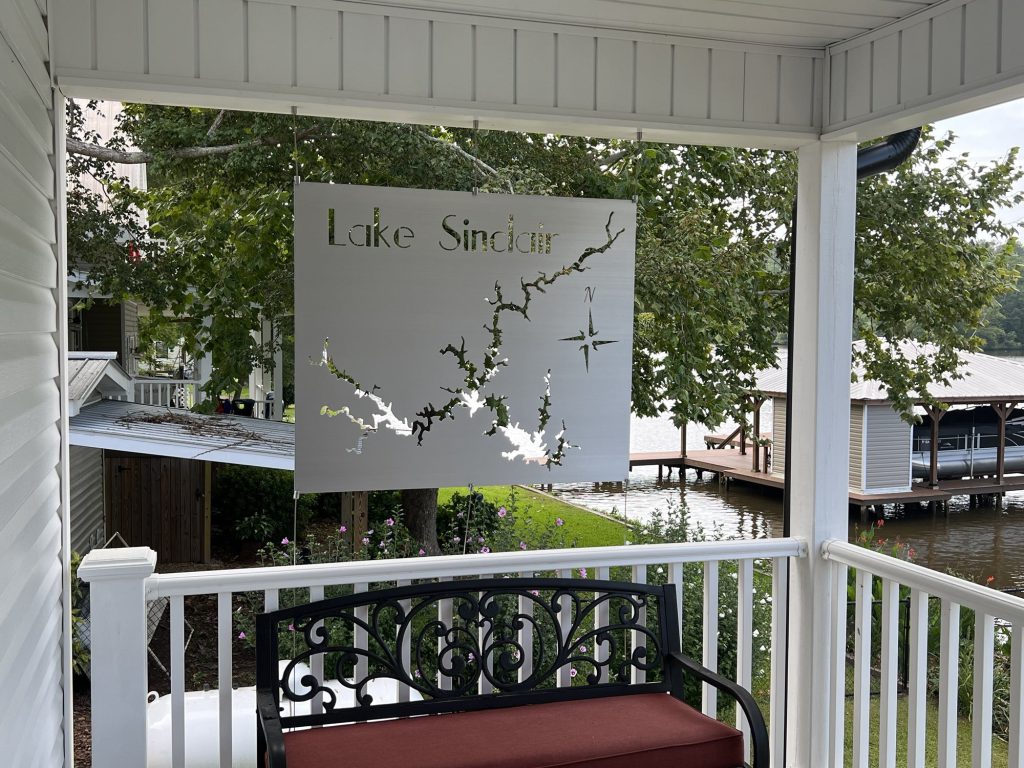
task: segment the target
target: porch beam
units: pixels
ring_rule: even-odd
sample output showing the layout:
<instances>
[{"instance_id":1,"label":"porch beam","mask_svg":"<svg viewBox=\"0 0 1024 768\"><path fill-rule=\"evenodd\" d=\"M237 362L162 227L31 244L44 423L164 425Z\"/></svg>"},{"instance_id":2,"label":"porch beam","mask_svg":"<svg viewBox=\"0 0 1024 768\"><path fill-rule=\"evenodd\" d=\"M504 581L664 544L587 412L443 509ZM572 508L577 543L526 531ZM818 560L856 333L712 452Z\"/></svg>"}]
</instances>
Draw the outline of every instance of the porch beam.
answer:
<instances>
[{"instance_id":1,"label":"porch beam","mask_svg":"<svg viewBox=\"0 0 1024 768\"><path fill-rule=\"evenodd\" d=\"M57 20L54 71L59 88L67 96L276 112L296 110L299 114L470 127L477 119L481 128L635 139L638 129L646 140L676 143L795 148L820 134L824 53L821 48L742 43L573 23L528 20L512 10L484 13L412 8L406 3L293 0L246 4L240 0L196 4L193 0L162 0L147 14L138 0L108 0L90 5L79 0L53 0L52 14Z\"/></svg>"},{"instance_id":2,"label":"porch beam","mask_svg":"<svg viewBox=\"0 0 1024 768\"><path fill-rule=\"evenodd\" d=\"M831 565L819 556L823 542L831 538L847 540L849 399L853 305L854 245L856 202L856 144L851 142L814 142L799 148L797 249L793 293L793 335L789 341L792 367L791 424L786 458L789 465L790 518L792 535L806 539L811 556L792 565L791 580L786 765L801 768L828 765L831 758L829 717L832 687L830 653L834 632L840 631L832 626Z\"/></svg>"},{"instance_id":3,"label":"porch beam","mask_svg":"<svg viewBox=\"0 0 1024 768\"><path fill-rule=\"evenodd\" d=\"M945 0L881 28L827 47L828 75L824 133L828 138L865 140L1024 97L1024 51L1014 43L1024 35L1024 5L1018 2L979 2L975 0Z\"/></svg>"}]
</instances>

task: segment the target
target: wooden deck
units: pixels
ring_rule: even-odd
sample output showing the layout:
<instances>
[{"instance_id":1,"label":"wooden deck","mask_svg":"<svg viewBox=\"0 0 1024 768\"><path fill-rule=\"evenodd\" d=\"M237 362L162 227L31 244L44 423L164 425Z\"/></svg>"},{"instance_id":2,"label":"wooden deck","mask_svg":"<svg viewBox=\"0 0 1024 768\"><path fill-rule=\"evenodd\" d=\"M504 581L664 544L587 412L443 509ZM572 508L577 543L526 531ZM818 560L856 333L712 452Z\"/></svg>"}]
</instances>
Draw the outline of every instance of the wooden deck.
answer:
<instances>
[{"instance_id":1,"label":"wooden deck","mask_svg":"<svg viewBox=\"0 0 1024 768\"><path fill-rule=\"evenodd\" d=\"M684 458L677 452L630 453L630 468L641 466L659 466L659 477L663 468L684 470L693 469L702 472L711 472L727 479L777 490L785 488L783 479L764 472L754 472L751 467L752 459L750 448L745 456L735 449L690 450ZM1004 483L1000 486L991 478L942 481L939 488L933 489L920 484L915 485L911 491L903 492L872 494L849 492L849 501L851 505L863 507L879 504L945 502L958 495L974 495L993 494L1024 489L1024 476L1004 477Z\"/></svg>"}]
</instances>

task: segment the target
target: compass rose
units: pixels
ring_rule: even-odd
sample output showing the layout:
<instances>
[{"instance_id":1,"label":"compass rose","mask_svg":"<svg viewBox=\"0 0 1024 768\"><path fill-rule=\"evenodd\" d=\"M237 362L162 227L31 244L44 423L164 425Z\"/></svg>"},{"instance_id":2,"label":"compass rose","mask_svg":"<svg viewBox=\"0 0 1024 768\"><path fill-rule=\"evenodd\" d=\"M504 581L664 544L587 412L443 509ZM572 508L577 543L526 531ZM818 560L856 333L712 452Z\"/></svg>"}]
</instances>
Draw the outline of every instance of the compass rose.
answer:
<instances>
[{"instance_id":1,"label":"compass rose","mask_svg":"<svg viewBox=\"0 0 1024 768\"><path fill-rule=\"evenodd\" d=\"M592 308L588 308L588 331L581 330L576 335L559 339L560 341L579 342L584 342L578 347L583 353L587 372L589 373L589 355L591 350L597 351L600 346L609 344L618 343L618 340L604 340L596 338L600 332L595 330L592 315Z\"/></svg>"}]
</instances>

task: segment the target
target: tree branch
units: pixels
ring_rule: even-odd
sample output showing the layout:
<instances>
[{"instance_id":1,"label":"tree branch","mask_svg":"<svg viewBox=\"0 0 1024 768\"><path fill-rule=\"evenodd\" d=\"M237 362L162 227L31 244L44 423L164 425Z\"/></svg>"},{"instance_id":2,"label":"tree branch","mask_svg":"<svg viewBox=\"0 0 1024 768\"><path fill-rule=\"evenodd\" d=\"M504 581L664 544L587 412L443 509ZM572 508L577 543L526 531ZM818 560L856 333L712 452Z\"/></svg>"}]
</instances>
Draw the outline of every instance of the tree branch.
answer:
<instances>
[{"instance_id":1,"label":"tree branch","mask_svg":"<svg viewBox=\"0 0 1024 768\"><path fill-rule=\"evenodd\" d=\"M478 169L497 178L501 178L499 172L479 158L466 151L456 144L420 131L419 133L425 138L433 142L440 144L474 164ZM514 192L511 181L507 182L510 194Z\"/></svg>"},{"instance_id":2,"label":"tree branch","mask_svg":"<svg viewBox=\"0 0 1024 768\"><path fill-rule=\"evenodd\" d=\"M226 113L226 110L221 109L215 118L208 131L205 138L205 142L208 143L212 138L214 134L219 127Z\"/></svg>"},{"instance_id":3,"label":"tree branch","mask_svg":"<svg viewBox=\"0 0 1024 768\"><path fill-rule=\"evenodd\" d=\"M157 158L155 153L140 151L127 151L110 148L69 137L66 141L68 153L94 158L101 161L130 165L148 163ZM208 147L191 147L167 150L163 155L173 158L186 159L193 159L228 154L242 148L267 142L261 139L233 144Z\"/></svg>"},{"instance_id":4,"label":"tree branch","mask_svg":"<svg viewBox=\"0 0 1024 768\"><path fill-rule=\"evenodd\" d=\"M597 164L607 170L609 168L614 165L622 159L631 154L635 151L635 147L630 146L615 153L605 158L597 158Z\"/></svg>"},{"instance_id":5,"label":"tree branch","mask_svg":"<svg viewBox=\"0 0 1024 768\"><path fill-rule=\"evenodd\" d=\"M67 151L71 154L89 157L102 161L131 165L151 162L158 157L181 159L197 159L228 154L245 148L264 145L268 146L278 144L281 138L269 136L226 145L189 147L169 149L157 153L134 150L126 151L111 148L69 137L66 140ZM302 140L318 132L316 127L299 133L296 139ZM220 115L207 134L207 139L217 126Z\"/></svg>"}]
</instances>

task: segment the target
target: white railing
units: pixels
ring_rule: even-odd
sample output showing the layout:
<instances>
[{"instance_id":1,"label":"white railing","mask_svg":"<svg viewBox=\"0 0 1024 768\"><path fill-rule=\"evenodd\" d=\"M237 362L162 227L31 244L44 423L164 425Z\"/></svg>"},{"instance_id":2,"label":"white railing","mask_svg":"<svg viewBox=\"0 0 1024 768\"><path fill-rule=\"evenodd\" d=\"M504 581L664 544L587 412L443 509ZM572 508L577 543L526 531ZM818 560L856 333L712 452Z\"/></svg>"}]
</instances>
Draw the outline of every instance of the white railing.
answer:
<instances>
[{"instance_id":1,"label":"white railing","mask_svg":"<svg viewBox=\"0 0 1024 768\"><path fill-rule=\"evenodd\" d=\"M195 380L183 379L151 378L133 378L135 403L163 406L174 408L189 409L195 405L199 396L198 384Z\"/></svg>"},{"instance_id":2,"label":"white railing","mask_svg":"<svg viewBox=\"0 0 1024 768\"><path fill-rule=\"evenodd\" d=\"M360 591L424 580L544 573L595 578L618 578L646 582L648 578L676 583L681 633L702 639L703 663L715 670L724 641L719 632L719 619L735 612L737 677L742 684L770 692L769 715L774 759L781 765L785 698L785 614L788 560L806 555L806 546L798 539L771 539L683 544L664 544L501 553L151 575L143 579L146 600L170 600L170 764L176 768L199 765L189 732L193 720L186 720L185 659L186 598L215 597L218 671L215 736L207 764L224 768L244 764L240 749L254 749L255 717L232 722L233 687L239 683L231 661L238 642L235 605L241 593L257 594L263 610L277 609L284 590L302 590L311 601L322 598L326 588L344 586ZM141 702L124 700L123 654L145 657L145 636L134 633L142 648L94 648L92 684L93 710L109 712L139 707ZM117 574L106 554L102 563L83 562L79 572L91 585L92 622L102 621L101 615L133 627L132 612L142 612L146 606L126 602L116 579L102 578L104 572ZM94 722L94 751L106 738L117 742L103 754L118 756L118 764L134 764L124 750L126 742L145 752L145 734L126 737L123 726L101 733ZM702 699L703 710L714 717L722 712L714 695L705 689ZM135 564L153 556L148 549L119 550ZM728 718L743 726L739 709ZM97 664L119 666L117 670L97 669ZM557 684L572 684L566 675ZM696 583L685 580L696 573ZM106 600L107 591L117 599ZM764 662L755 666L755 656Z\"/></svg>"},{"instance_id":3,"label":"white railing","mask_svg":"<svg viewBox=\"0 0 1024 768\"><path fill-rule=\"evenodd\" d=\"M834 562L834 611L836 626L847 627L847 579L855 591L852 627L841 632L833 652L833 755L841 759L846 744L844 731L849 651L852 645L853 732L850 736L853 768L867 768L873 733L877 731L878 766L889 768L896 765L897 739L906 739L907 768L924 767L927 729L936 727L939 768L957 767L958 721L968 708L971 722L972 767L987 768L992 764L994 704L1002 708L1000 725L1009 741L1009 766L1024 767L1024 600L842 541L830 540L823 545L822 556ZM907 733L897 734L898 669L901 631L908 658L905 683L907 698ZM971 707L959 706L960 674L971 681ZM928 725L929 674L938 703L937 723ZM877 724L870 723L872 683L878 680ZM872 613L880 591L880 627L874 632ZM908 619L900 628L900 602L909 603ZM973 613L973 621L961 622L962 614Z\"/></svg>"}]
</instances>

